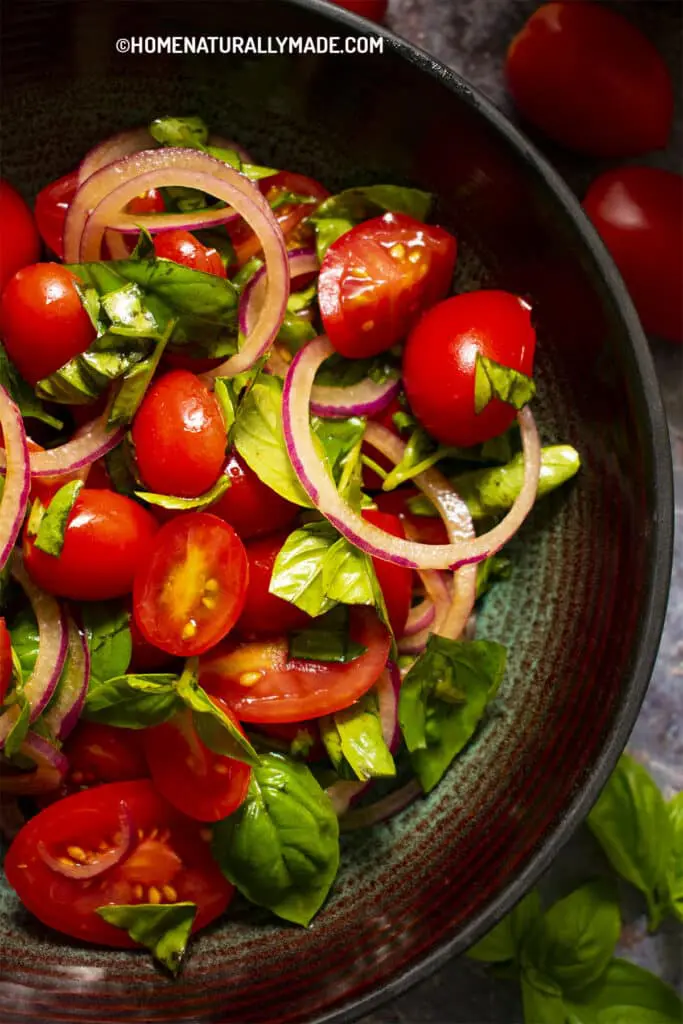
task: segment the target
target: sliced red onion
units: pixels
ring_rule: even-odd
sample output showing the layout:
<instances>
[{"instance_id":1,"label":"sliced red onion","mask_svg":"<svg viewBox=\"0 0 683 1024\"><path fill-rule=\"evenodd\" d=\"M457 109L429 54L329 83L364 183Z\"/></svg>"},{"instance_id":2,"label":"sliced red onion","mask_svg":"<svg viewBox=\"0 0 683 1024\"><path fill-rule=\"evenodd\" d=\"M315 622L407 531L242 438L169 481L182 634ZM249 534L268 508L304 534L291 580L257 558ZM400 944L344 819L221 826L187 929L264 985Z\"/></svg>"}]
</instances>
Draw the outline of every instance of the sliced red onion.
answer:
<instances>
[{"instance_id":1,"label":"sliced red onion","mask_svg":"<svg viewBox=\"0 0 683 1024\"><path fill-rule=\"evenodd\" d=\"M78 436L61 446L48 450L30 453L30 472L32 477L41 478L56 478L75 473L84 468L89 466L117 446L124 437L125 429L121 427L111 431L107 426L107 412L103 416L93 421L78 432ZM6 473L6 455L4 450L0 449L0 473Z\"/></svg>"},{"instance_id":2,"label":"sliced red onion","mask_svg":"<svg viewBox=\"0 0 683 1024\"><path fill-rule=\"evenodd\" d=\"M283 418L284 434L291 463L306 493L321 513L353 544L370 555L411 569L456 569L466 565L474 565L499 550L519 528L533 506L537 489L540 466L540 443L532 414L526 407L518 415L524 453L525 473L523 486L511 509L498 525L482 536L445 545L430 545L394 537L362 518L339 494L333 481L315 450L310 427L310 401L313 382L318 368L333 351L328 339L321 337L311 342L295 356L285 380L283 399ZM454 511L463 504L449 485L448 491L442 495L444 502L451 501ZM367 441L377 447L367 431ZM377 426L370 421L368 429Z\"/></svg>"},{"instance_id":3,"label":"sliced red onion","mask_svg":"<svg viewBox=\"0 0 683 1024\"><path fill-rule=\"evenodd\" d=\"M128 238L116 231L108 229L105 233L105 242L111 259L116 260L124 260L129 258L133 250L133 244Z\"/></svg>"},{"instance_id":4,"label":"sliced red onion","mask_svg":"<svg viewBox=\"0 0 683 1024\"><path fill-rule=\"evenodd\" d=\"M22 588L29 600L36 618L39 636L39 649L33 671L24 684L23 693L30 706L30 720L35 721L51 699L61 675L67 651L67 630L65 613L55 598L38 588L29 576L18 553L15 553L12 565L12 575ZM0 716L0 747L4 746L7 737L20 714L19 706L15 703Z\"/></svg>"},{"instance_id":5,"label":"sliced red onion","mask_svg":"<svg viewBox=\"0 0 683 1024\"><path fill-rule=\"evenodd\" d=\"M78 185L82 184L96 172L113 162L140 151L154 147L156 143L147 128L137 128L118 133L98 144L86 154L80 165L78 175Z\"/></svg>"},{"instance_id":6,"label":"sliced red onion","mask_svg":"<svg viewBox=\"0 0 683 1024\"><path fill-rule=\"evenodd\" d=\"M349 811L344 817L340 825L343 831L350 831L365 828L369 828L392 817L404 809L423 793L418 780L413 779L404 786L383 798L376 803L369 806Z\"/></svg>"},{"instance_id":7,"label":"sliced red onion","mask_svg":"<svg viewBox=\"0 0 683 1024\"><path fill-rule=\"evenodd\" d=\"M249 369L272 345L284 318L289 290L289 267L284 237L270 206L259 190L238 171L206 154L191 150L170 148L142 152L115 162L97 172L80 187L67 214L64 233L65 262L99 260L104 233L114 219L133 197L150 189L176 185L195 188L228 204L244 219L259 239L267 268L267 293L258 321L247 337L240 351L211 372L212 376L233 376Z\"/></svg>"},{"instance_id":8,"label":"sliced red onion","mask_svg":"<svg viewBox=\"0 0 683 1024\"><path fill-rule=\"evenodd\" d=\"M90 655L87 643L71 617L67 614L68 648L68 661L66 671L60 683L54 700L43 718L57 739L64 740L74 728L80 716L87 692L90 673Z\"/></svg>"},{"instance_id":9,"label":"sliced red onion","mask_svg":"<svg viewBox=\"0 0 683 1024\"><path fill-rule=\"evenodd\" d=\"M109 236L109 231L135 237L143 227L152 234L179 229L193 231L225 225L239 220L239 215L229 208L223 207L217 210L202 210L177 213L138 214L120 213L110 218L106 238L112 252Z\"/></svg>"},{"instance_id":10,"label":"sliced red onion","mask_svg":"<svg viewBox=\"0 0 683 1024\"><path fill-rule=\"evenodd\" d=\"M19 749L19 753L33 761L35 765L35 769L15 773L4 767L0 775L0 792L14 796L34 796L52 792L58 788L66 776L68 765L68 759L48 741L33 731L29 731Z\"/></svg>"},{"instance_id":11,"label":"sliced red onion","mask_svg":"<svg viewBox=\"0 0 683 1024\"><path fill-rule=\"evenodd\" d=\"M403 637L410 637L429 627L433 622L436 614L434 604L429 597L426 597L411 609L404 630Z\"/></svg>"},{"instance_id":12,"label":"sliced red onion","mask_svg":"<svg viewBox=\"0 0 683 1024\"><path fill-rule=\"evenodd\" d=\"M246 338L253 331L260 315L265 299L267 287L266 265L257 269L247 283L242 294L239 307L239 330ZM317 273L319 265L316 253L313 249L301 248L287 251L287 258L289 265L290 280L309 273Z\"/></svg>"},{"instance_id":13,"label":"sliced red onion","mask_svg":"<svg viewBox=\"0 0 683 1024\"><path fill-rule=\"evenodd\" d=\"M0 569L4 568L13 550L21 529L28 504L30 489L30 468L28 444L22 416L18 408L4 389L0 386L0 425L6 449L6 476L4 489L0 501Z\"/></svg>"},{"instance_id":14,"label":"sliced red onion","mask_svg":"<svg viewBox=\"0 0 683 1024\"><path fill-rule=\"evenodd\" d=\"M389 379L381 384L367 378L354 385L343 387L332 387L315 385L312 390L311 410L315 415L328 418L346 418L350 416L373 416L385 409L400 390L401 383L398 377Z\"/></svg>"},{"instance_id":15,"label":"sliced red onion","mask_svg":"<svg viewBox=\"0 0 683 1024\"><path fill-rule=\"evenodd\" d=\"M82 880L94 878L113 868L129 853L136 838L131 813L126 803L122 800L119 805L118 819L119 829L115 845L106 851L92 855L94 859L82 863L68 855L68 847L63 856L56 856L49 851L44 841L39 841L37 845L38 854L47 867L54 872L71 879Z\"/></svg>"}]
</instances>

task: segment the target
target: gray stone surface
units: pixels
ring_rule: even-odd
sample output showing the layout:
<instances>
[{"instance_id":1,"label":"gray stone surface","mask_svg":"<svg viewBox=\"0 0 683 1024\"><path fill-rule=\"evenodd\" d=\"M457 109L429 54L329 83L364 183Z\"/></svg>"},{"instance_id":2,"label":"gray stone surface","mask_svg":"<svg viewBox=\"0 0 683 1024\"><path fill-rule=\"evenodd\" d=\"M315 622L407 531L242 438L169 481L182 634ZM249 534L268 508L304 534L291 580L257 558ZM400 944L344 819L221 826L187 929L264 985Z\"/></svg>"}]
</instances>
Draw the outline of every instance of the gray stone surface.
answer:
<instances>
[{"instance_id":1,"label":"gray stone surface","mask_svg":"<svg viewBox=\"0 0 683 1024\"><path fill-rule=\"evenodd\" d=\"M669 420L675 471L676 503L676 550L669 609L659 656L649 691L629 744L629 751L648 766L668 796L683 789L683 349L652 340L652 348ZM390 0L389 26L463 75L514 118L515 114L505 90L502 68L507 44L537 4L532 0ZM523 1018L517 987L511 983L491 980L480 967L462 957L393 1002L365 1018L363 1024L519 1024ZM655 937L647 935L642 903L636 893L624 890L625 923L619 953L654 971L683 992L683 928L668 921ZM682 79L683 7L674 0L633 0L613 5L642 28L664 54L679 87ZM593 838L584 828L567 845L543 880L543 888L552 898L607 867ZM579 196L583 194L589 181L607 165L566 153L535 135L535 141L551 157ZM680 88L676 124L667 150L637 161L680 171L683 167L683 123Z\"/></svg>"}]
</instances>

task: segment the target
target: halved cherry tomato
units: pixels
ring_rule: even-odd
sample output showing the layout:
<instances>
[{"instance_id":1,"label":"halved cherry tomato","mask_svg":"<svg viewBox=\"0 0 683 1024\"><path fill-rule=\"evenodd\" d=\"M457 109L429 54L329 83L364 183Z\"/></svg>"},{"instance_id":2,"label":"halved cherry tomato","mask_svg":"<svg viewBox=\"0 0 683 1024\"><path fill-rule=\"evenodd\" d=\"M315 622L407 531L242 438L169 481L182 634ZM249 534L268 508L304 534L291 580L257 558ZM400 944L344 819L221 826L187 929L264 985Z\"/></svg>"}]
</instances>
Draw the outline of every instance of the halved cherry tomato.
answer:
<instances>
[{"instance_id":1,"label":"halved cherry tomato","mask_svg":"<svg viewBox=\"0 0 683 1024\"><path fill-rule=\"evenodd\" d=\"M262 179L258 184L259 189L274 207L274 213L285 238L289 242L303 245L306 240L297 230L304 219L314 212L317 206L331 194L319 182L305 176L287 171L283 171L271 177ZM241 267L251 258L262 252L259 240L244 221L229 229L235 251L237 266ZM286 203L278 204L278 199L286 193L313 199L313 202Z\"/></svg>"},{"instance_id":2,"label":"halved cherry tomato","mask_svg":"<svg viewBox=\"0 0 683 1024\"><path fill-rule=\"evenodd\" d=\"M217 399L196 375L184 370L175 370L162 375L149 388L133 421L132 434L138 467L145 484L153 491L184 497L196 497L208 491L218 480L225 462L226 428Z\"/></svg>"},{"instance_id":3,"label":"halved cherry tomato","mask_svg":"<svg viewBox=\"0 0 683 1024\"><path fill-rule=\"evenodd\" d=\"M230 453L224 471L230 479L230 487L224 494L211 508L211 512L230 524L244 540L279 530L291 524L299 512L299 507L281 497L262 482L234 449Z\"/></svg>"},{"instance_id":4,"label":"halved cherry tomato","mask_svg":"<svg viewBox=\"0 0 683 1024\"><path fill-rule=\"evenodd\" d=\"M85 351L95 337L96 331L82 303L76 287L77 277L63 266L55 263L35 263L18 271L5 287L0 308L0 325L7 352L25 379L34 386L38 381L54 372L75 356Z\"/></svg>"},{"instance_id":5,"label":"halved cherry tomato","mask_svg":"<svg viewBox=\"0 0 683 1024\"><path fill-rule=\"evenodd\" d=\"M113 491L84 488L78 496L68 518L62 551L59 556L50 555L35 547L35 539L24 530L23 551L26 568L37 584L50 593L75 600L103 600L123 596L131 592L136 571L149 550L157 529L156 520L136 502Z\"/></svg>"},{"instance_id":6,"label":"halved cherry tomato","mask_svg":"<svg viewBox=\"0 0 683 1024\"><path fill-rule=\"evenodd\" d=\"M411 570L374 557L373 564L386 603L389 620L395 636L399 638L403 635L411 604L413 574ZM405 539L406 535L405 530L398 516L386 512L366 509L362 514L364 519L391 535Z\"/></svg>"},{"instance_id":7,"label":"halved cherry tomato","mask_svg":"<svg viewBox=\"0 0 683 1024\"><path fill-rule=\"evenodd\" d=\"M135 620L144 638L150 643L174 655L187 657L202 653L221 640L237 621L244 604L248 579L248 562L244 546L231 526L209 513L190 513L176 518L162 527L142 559L134 582L133 603Z\"/></svg>"},{"instance_id":8,"label":"halved cherry tomato","mask_svg":"<svg viewBox=\"0 0 683 1024\"><path fill-rule=\"evenodd\" d=\"M430 309L421 319L410 335L404 350L403 374L406 393L414 414L432 435L444 444L467 447L486 441L504 432L514 421L515 409L495 397L478 415L475 410L475 375L477 354L527 375L532 375L536 336L532 323L530 306L519 297L503 291L482 290L455 296Z\"/></svg>"},{"instance_id":9,"label":"halved cherry tomato","mask_svg":"<svg viewBox=\"0 0 683 1024\"><path fill-rule=\"evenodd\" d=\"M67 783L77 787L148 778L150 774L144 752L142 731L114 727L104 724L81 720L66 741L63 751L69 762Z\"/></svg>"},{"instance_id":10,"label":"halved cherry tomato","mask_svg":"<svg viewBox=\"0 0 683 1024\"><path fill-rule=\"evenodd\" d=\"M188 231L179 229L159 233L155 236L154 243L155 255L160 258L164 258L201 272L221 277L226 277L226 271L218 251L214 248L206 247L192 234Z\"/></svg>"},{"instance_id":11,"label":"halved cherry tomato","mask_svg":"<svg viewBox=\"0 0 683 1024\"><path fill-rule=\"evenodd\" d=\"M359 15L379 23L383 21L388 8L388 0L333 0L335 4Z\"/></svg>"},{"instance_id":12,"label":"halved cherry tomato","mask_svg":"<svg viewBox=\"0 0 683 1024\"><path fill-rule=\"evenodd\" d=\"M35 216L39 231L47 247L62 260L64 256L63 241L64 225L67 213L78 187L78 168L68 174L50 183L38 193L35 205Z\"/></svg>"},{"instance_id":13,"label":"halved cherry tomato","mask_svg":"<svg viewBox=\"0 0 683 1024\"><path fill-rule=\"evenodd\" d=\"M0 619L0 705L3 704L12 682L12 651L11 638L4 617Z\"/></svg>"},{"instance_id":14,"label":"halved cherry tomato","mask_svg":"<svg viewBox=\"0 0 683 1024\"><path fill-rule=\"evenodd\" d=\"M20 269L36 262L40 252L40 239L30 209L21 196L7 181L0 179L0 294L4 289L5 285Z\"/></svg>"},{"instance_id":15,"label":"halved cherry tomato","mask_svg":"<svg viewBox=\"0 0 683 1024\"><path fill-rule=\"evenodd\" d=\"M263 641L241 642L230 639L200 659L200 682L208 692L223 699L242 722L297 722L329 714L349 706L369 689L378 679L385 666L390 646L390 636L373 610L365 608L353 608L350 617L350 634L352 639L367 648L366 653L346 664L288 659L288 643L286 637L278 636Z\"/></svg>"},{"instance_id":16,"label":"halved cherry tomato","mask_svg":"<svg viewBox=\"0 0 683 1024\"><path fill-rule=\"evenodd\" d=\"M170 721L156 727L144 730L144 746L153 781L158 791L175 807L192 818L206 822L218 821L233 813L246 798L251 775L251 768L240 761L212 752L201 741L193 724L191 711L187 710L176 715ZM233 720L235 725L240 726L228 707L221 705L221 710Z\"/></svg>"},{"instance_id":17,"label":"halved cherry tomato","mask_svg":"<svg viewBox=\"0 0 683 1024\"><path fill-rule=\"evenodd\" d=\"M125 930L106 923L95 911L102 906L157 902L161 904L188 901L199 906L192 930L198 932L226 910L234 891L211 856L209 845L202 837L201 825L179 813L157 793L149 780L111 783L75 794L42 810L23 827L8 850L4 865L7 879L26 908L44 924L77 939L113 947L130 948L136 945ZM112 846L113 839L120 830L121 807L130 816L133 838L131 849L120 862L91 881L67 877L49 867L40 855L43 844L50 855L74 862L72 854L95 857Z\"/></svg>"},{"instance_id":18,"label":"halved cherry tomato","mask_svg":"<svg viewBox=\"0 0 683 1024\"><path fill-rule=\"evenodd\" d=\"M269 592L269 588L275 561L288 536L287 531L252 540L245 545L249 564L249 580L244 607L236 626L236 632L243 637L262 637L304 628L311 623L311 617L291 603Z\"/></svg>"},{"instance_id":19,"label":"halved cherry tomato","mask_svg":"<svg viewBox=\"0 0 683 1024\"><path fill-rule=\"evenodd\" d=\"M347 358L369 357L390 348L406 336L422 312L444 297L451 288L457 250L456 239L442 228L424 224L406 215L389 213L360 224L344 234L328 248L320 270L318 288L320 310L325 331L335 349Z\"/></svg>"},{"instance_id":20,"label":"halved cherry tomato","mask_svg":"<svg viewBox=\"0 0 683 1024\"><path fill-rule=\"evenodd\" d=\"M602 174L590 186L583 205L614 259L625 281L645 329L674 342L683 342L683 176L651 167L624 167Z\"/></svg>"},{"instance_id":21,"label":"halved cherry tomato","mask_svg":"<svg viewBox=\"0 0 683 1024\"><path fill-rule=\"evenodd\" d=\"M669 137L673 115L673 88L666 64L650 41L633 25L618 13L603 4L571 1L544 4L533 13L509 47L506 66L508 84L514 100L524 116L556 141L581 152L596 156L625 157L664 147Z\"/></svg>"},{"instance_id":22,"label":"halved cherry tomato","mask_svg":"<svg viewBox=\"0 0 683 1024\"><path fill-rule=\"evenodd\" d=\"M148 214L161 212L165 212L166 206L162 195L158 190L154 188L132 199L128 204L126 209L128 213L135 214Z\"/></svg>"}]
</instances>

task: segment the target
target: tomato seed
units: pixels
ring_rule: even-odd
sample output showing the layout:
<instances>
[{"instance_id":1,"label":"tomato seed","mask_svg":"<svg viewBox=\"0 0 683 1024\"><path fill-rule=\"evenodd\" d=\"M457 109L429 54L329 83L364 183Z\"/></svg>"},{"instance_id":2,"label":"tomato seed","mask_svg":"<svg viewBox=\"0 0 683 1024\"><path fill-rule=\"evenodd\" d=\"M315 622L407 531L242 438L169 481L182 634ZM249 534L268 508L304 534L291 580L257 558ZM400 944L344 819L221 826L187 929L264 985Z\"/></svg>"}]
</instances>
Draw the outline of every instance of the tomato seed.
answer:
<instances>
[{"instance_id":1,"label":"tomato seed","mask_svg":"<svg viewBox=\"0 0 683 1024\"><path fill-rule=\"evenodd\" d=\"M177 892L172 886L168 885L164 885L162 888L162 892L165 899L169 902L176 902L178 898Z\"/></svg>"},{"instance_id":2,"label":"tomato seed","mask_svg":"<svg viewBox=\"0 0 683 1024\"><path fill-rule=\"evenodd\" d=\"M375 327L375 323L372 319L363 323L361 329L365 332L369 332Z\"/></svg>"},{"instance_id":3,"label":"tomato seed","mask_svg":"<svg viewBox=\"0 0 683 1024\"><path fill-rule=\"evenodd\" d=\"M419 250L413 250L408 257L409 262L416 264L420 262L421 258L421 254Z\"/></svg>"},{"instance_id":4,"label":"tomato seed","mask_svg":"<svg viewBox=\"0 0 683 1024\"><path fill-rule=\"evenodd\" d=\"M405 259L406 253L405 246L401 243L397 243L390 248L390 254L393 258L397 260L401 260Z\"/></svg>"},{"instance_id":5,"label":"tomato seed","mask_svg":"<svg viewBox=\"0 0 683 1024\"><path fill-rule=\"evenodd\" d=\"M71 846L67 847L67 855L74 861L81 863L86 863L88 858L84 850L77 846Z\"/></svg>"},{"instance_id":6,"label":"tomato seed","mask_svg":"<svg viewBox=\"0 0 683 1024\"><path fill-rule=\"evenodd\" d=\"M211 842L213 837L212 830L209 828L204 828L200 830L199 835L202 841L207 842Z\"/></svg>"},{"instance_id":7,"label":"tomato seed","mask_svg":"<svg viewBox=\"0 0 683 1024\"><path fill-rule=\"evenodd\" d=\"M141 900L143 897L144 892L143 888L141 884L136 884L133 888L133 894L136 899Z\"/></svg>"},{"instance_id":8,"label":"tomato seed","mask_svg":"<svg viewBox=\"0 0 683 1024\"><path fill-rule=\"evenodd\" d=\"M247 687L250 687L259 682L262 677L262 673L257 671L243 672L239 678L240 685Z\"/></svg>"},{"instance_id":9,"label":"tomato seed","mask_svg":"<svg viewBox=\"0 0 683 1024\"><path fill-rule=\"evenodd\" d=\"M213 578L206 581L204 589L208 593L217 593L219 589L219 584L217 580Z\"/></svg>"},{"instance_id":10,"label":"tomato seed","mask_svg":"<svg viewBox=\"0 0 683 1024\"><path fill-rule=\"evenodd\" d=\"M205 597L201 599L201 604L208 609L212 610L216 608L217 602L215 598L211 597Z\"/></svg>"},{"instance_id":11,"label":"tomato seed","mask_svg":"<svg viewBox=\"0 0 683 1024\"><path fill-rule=\"evenodd\" d=\"M151 886L148 890L147 894L149 903L156 905L161 904L161 893L157 887Z\"/></svg>"},{"instance_id":12,"label":"tomato seed","mask_svg":"<svg viewBox=\"0 0 683 1024\"><path fill-rule=\"evenodd\" d=\"M183 628L181 636L183 640L192 639L196 635L197 631L197 626L195 620L189 620Z\"/></svg>"}]
</instances>

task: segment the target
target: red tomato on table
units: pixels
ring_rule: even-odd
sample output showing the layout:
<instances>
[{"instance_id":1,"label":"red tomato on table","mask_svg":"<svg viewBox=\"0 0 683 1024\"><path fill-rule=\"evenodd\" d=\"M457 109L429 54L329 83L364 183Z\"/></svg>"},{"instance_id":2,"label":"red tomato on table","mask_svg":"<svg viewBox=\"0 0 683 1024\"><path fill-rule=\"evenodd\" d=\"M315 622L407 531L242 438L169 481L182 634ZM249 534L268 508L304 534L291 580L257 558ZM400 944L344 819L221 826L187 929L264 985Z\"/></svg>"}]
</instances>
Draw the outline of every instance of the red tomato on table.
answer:
<instances>
[{"instance_id":1,"label":"red tomato on table","mask_svg":"<svg viewBox=\"0 0 683 1024\"><path fill-rule=\"evenodd\" d=\"M318 281L319 306L325 331L336 351L348 358L369 357L390 348L405 337L423 311L444 297L451 288L457 249L455 238L442 228L424 224L407 215L389 213L360 224L344 234L330 246L323 260Z\"/></svg>"},{"instance_id":2,"label":"red tomato on table","mask_svg":"<svg viewBox=\"0 0 683 1024\"><path fill-rule=\"evenodd\" d=\"M230 479L230 486L217 502L211 506L211 512L232 525L243 541L281 529L291 524L299 512L299 507L283 498L264 484L236 451L231 450L224 471Z\"/></svg>"},{"instance_id":3,"label":"red tomato on table","mask_svg":"<svg viewBox=\"0 0 683 1024\"><path fill-rule=\"evenodd\" d=\"M40 251L40 241L31 211L21 196L7 181L0 179L0 293L17 271L37 261Z\"/></svg>"},{"instance_id":4,"label":"red tomato on table","mask_svg":"<svg viewBox=\"0 0 683 1024\"><path fill-rule=\"evenodd\" d=\"M129 948L136 945L125 930L106 923L95 911L102 906L156 902L161 903L192 902L199 906L192 930L202 929L226 910L234 891L213 860L208 843L202 838L200 825L179 813L156 792L149 780L112 783L78 793L45 808L22 828L8 851L4 865L7 879L26 908L46 925L75 938L112 947ZM96 857L103 848L111 847L113 836L120 831L121 804L130 816L134 838L131 849L117 865L105 871L93 882L67 877L51 869L40 855L42 843L50 856L71 858L70 850Z\"/></svg>"},{"instance_id":5,"label":"red tomato on table","mask_svg":"<svg viewBox=\"0 0 683 1024\"><path fill-rule=\"evenodd\" d=\"M666 146L673 117L673 89L667 67L655 48L641 32L618 13L603 4L571 1L544 4L534 12L509 47L506 68L509 89L515 102L524 116L553 139L569 147L594 156L619 157L635 155Z\"/></svg>"},{"instance_id":6,"label":"red tomato on table","mask_svg":"<svg viewBox=\"0 0 683 1024\"><path fill-rule=\"evenodd\" d=\"M536 339L529 305L519 297L503 291L481 290L455 296L430 309L412 331L404 350L403 365L404 386L412 411L429 433L444 444L465 447L481 443L504 432L514 421L515 409L495 397L478 415L475 411L475 375L477 354L527 375L532 375Z\"/></svg>"},{"instance_id":7,"label":"red tomato on table","mask_svg":"<svg viewBox=\"0 0 683 1024\"><path fill-rule=\"evenodd\" d=\"M625 281L645 329L674 342L683 342L683 175L648 167L624 167L603 174L592 183L584 200L584 208L613 257Z\"/></svg>"},{"instance_id":8,"label":"red tomato on table","mask_svg":"<svg viewBox=\"0 0 683 1024\"><path fill-rule=\"evenodd\" d=\"M398 639L403 635L411 604L413 571L374 557L373 564L384 597L391 628ZM388 512L365 509L362 514L364 519L393 536L405 539L406 533L399 517Z\"/></svg>"},{"instance_id":9,"label":"red tomato on table","mask_svg":"<svg viewBox=\"0 0 683 1024\"><path fill-rule=\"evenodd\" d=\"M305 629L311 622L311 617L293 604L269 592L273 569L277 557L288 536L286 531L249 541L246 546L246 550L249 563L249 580L244 607L236 626L236 632L243 637L256 637L271 636L275 633L284 633L297 629Z\"/></svg>"}]
</instances>

